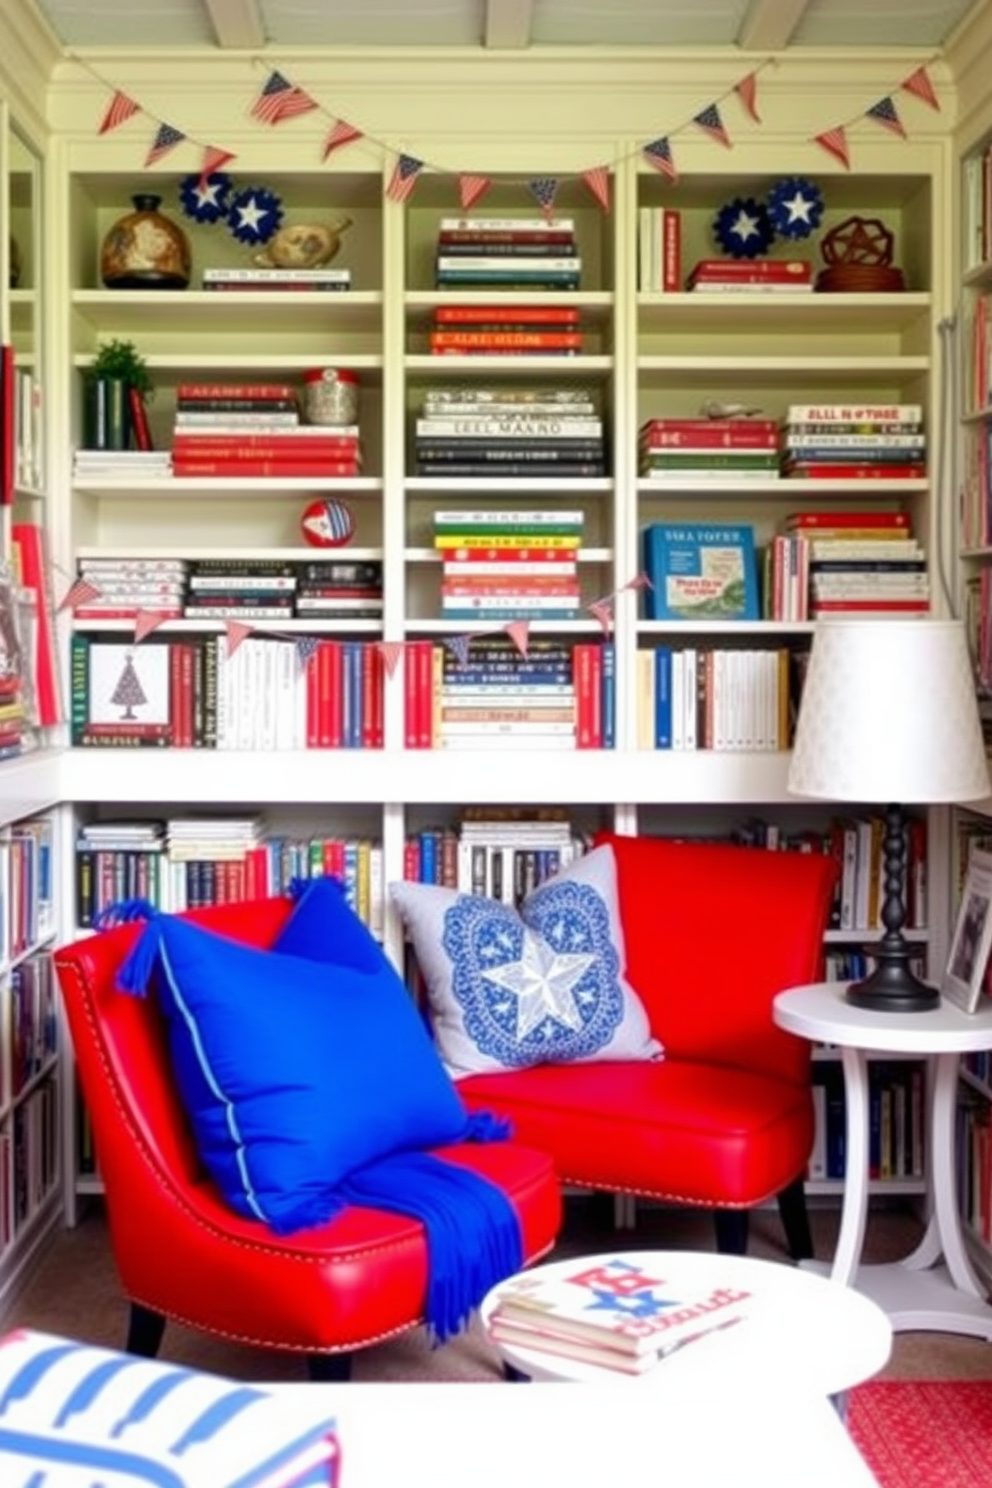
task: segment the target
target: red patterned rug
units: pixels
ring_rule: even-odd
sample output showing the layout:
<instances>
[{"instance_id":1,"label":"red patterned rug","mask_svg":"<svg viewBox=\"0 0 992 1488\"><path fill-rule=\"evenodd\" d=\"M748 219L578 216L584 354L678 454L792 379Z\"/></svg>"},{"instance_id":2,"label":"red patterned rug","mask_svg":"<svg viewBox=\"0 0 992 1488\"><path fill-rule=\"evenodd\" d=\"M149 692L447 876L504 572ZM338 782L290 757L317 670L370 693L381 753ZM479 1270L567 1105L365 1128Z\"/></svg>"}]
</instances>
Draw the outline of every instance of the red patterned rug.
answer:
<instances>
[{"instance_id":1,"label":"red patterned rug","mask_svg":"<svg viewBox=\"0 0 992 1488\"><path fill-rule=\"evenodd\" d=\"M939 1381L871 1381L850 1391L848 1429L882 1488L989 1488L992 1483L992 1380Z\"/></svg>"}]
</instances>

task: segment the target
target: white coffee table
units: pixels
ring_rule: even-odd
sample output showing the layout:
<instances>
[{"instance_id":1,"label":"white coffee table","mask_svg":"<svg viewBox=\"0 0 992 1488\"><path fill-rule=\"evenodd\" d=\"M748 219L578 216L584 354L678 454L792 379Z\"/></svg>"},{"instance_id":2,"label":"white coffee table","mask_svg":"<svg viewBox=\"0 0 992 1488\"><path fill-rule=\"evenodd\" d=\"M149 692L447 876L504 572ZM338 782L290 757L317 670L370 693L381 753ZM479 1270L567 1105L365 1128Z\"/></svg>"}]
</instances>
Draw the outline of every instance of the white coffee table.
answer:
<instances>
[{"instance_id":1,"label":"white coffee table","mask_svg":"<svg viewBox=\"0 0 992 1488\"><path fill-rule=\"evenodd\" d=\"M653 1388L688 1384L697 1379L701 1388L712 1388L717 1376L726 1375L728 1389L744 1380L760 1378L768 1391L783 1388L813 1396L841 1396L852 1386L872 1376L888 1362L893 1330L883 1310L857 1291L784 1262L698 1252L635 1250L556 1262L528 1271L527 1276L565 1277L619 1259L640 1265L649 1276L663 1282L664 1296L690 1305L724 1286L750 1294L742 1309L747 1315L739 1325L713 1332L663 1358L655 1367L635 1376L491 1338L489 1318L507 1282L495 1287L485 1298L480 1312L491 1342L506 1362L533 1380L590 1382L619 1381L626 1385Z\"/></svg>"}]
</instances>

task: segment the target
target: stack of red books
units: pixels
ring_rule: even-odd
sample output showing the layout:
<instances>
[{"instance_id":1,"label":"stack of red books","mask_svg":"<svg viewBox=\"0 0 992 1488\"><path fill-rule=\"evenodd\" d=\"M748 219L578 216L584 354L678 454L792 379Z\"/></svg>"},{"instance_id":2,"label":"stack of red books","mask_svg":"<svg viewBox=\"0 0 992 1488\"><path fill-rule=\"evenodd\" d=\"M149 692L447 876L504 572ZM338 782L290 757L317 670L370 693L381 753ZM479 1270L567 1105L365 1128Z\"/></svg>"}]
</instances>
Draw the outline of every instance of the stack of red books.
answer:
<instances>
[{"instance_id":1,"label":"stack of red books","mask_svg":"<svg viewBox=\"0 0 992 1488\"><path fill-rule=\"evenodd\" d=\"M177 390L177 409L173 440L172 474L177 477L263 477L291 478L355 477L362 472L358 425L305 425L300 422L294 386L270 383L240 384L181 384Z\"/></svg>"},{"instance_id":2,"label":"stack of red books","mask_svg":"<svg viewBox=\"0 0 992 1488\"><path fill-rule=\"evenodd\" d=\"M694 292L811 292L813 288L813 266L811 261L799 259L749 259L708 258L698 261L687 278L687 290Z\"/></svg>"}]
</instances>

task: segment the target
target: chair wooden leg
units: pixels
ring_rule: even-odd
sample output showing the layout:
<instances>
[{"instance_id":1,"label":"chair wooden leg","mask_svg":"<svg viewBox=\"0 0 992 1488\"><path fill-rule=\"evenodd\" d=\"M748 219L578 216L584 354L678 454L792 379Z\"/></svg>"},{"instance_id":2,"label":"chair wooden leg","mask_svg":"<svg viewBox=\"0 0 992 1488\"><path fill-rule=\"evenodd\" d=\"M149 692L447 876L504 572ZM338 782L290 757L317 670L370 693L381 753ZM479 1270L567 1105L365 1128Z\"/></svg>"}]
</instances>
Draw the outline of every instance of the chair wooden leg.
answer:
<instances>
[{"instance_id":1,"label":"chair wooden leg","mask_svg":"<svg viewBox=\"0 0 992 1488\"><path fill-rule=\"evenodd\" d=\"M140 1304L131 1302L129 1312L127 1337L125 1346L126 1352L145 1358L156 1358L165 1331L166 1317Z\"/></svg>"},{"instance_id":2,"label":"chair wooden leg","mask_svg":"<svg viewBox=\"0 0 992 1488\"><path fill-rule=\"evenodd\" d=\"M749 1212L745 1209L734 1210L716 1209L714 1213L714 1221L716 1236L716 1248L718 1253L730 1255L743 1255L747 1253L749 1229Z\"/></svg>"},{"instance_id":3,"label":"chair wooden leg","mask_svg":"<svg viewBox=\"0 0 992 1488\"><path fill-rule=\"evenodd\" d=\"M790 1256L797 1261L814 1259L814 1249L807 1207L804 1182L802 1178L798 1178L779 1193L777 1202Z\"/></svg>"},{"instance_id":4,"label":"chair wooden leg","mask_svg":"<svg viewBox=\"0 0 992 1488\"><path fill-rule=\"evenodd\" d=\"M353 1354L349 1352L330 1353L309 1355L307 1359L307 1370L309 1380L314 1383L345 1383L351 1379Z\"/></svg>"}]
</instances>

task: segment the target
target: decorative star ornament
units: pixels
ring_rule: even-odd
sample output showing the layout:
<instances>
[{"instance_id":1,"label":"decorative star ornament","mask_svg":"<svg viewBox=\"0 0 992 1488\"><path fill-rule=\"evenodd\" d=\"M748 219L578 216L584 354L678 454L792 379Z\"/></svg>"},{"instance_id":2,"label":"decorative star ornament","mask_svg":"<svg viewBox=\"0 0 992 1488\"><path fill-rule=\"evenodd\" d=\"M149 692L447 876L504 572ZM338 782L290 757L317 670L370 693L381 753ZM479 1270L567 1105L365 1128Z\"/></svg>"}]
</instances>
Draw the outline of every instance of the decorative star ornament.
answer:
<instances>
[{"instance_id":1,"label":"decorative star ornament","mask_svg":"<svg viewBox=\"0 0 992 1488\"><path fill-rule=\"evenodd\" d=\"M755 198L735 198L720 209L713 225L714 234L723 251L736 258L755 258L767 251L774 237L774 231L767 208Z\"/></svg>"},{"instance_id":2,"label":"decorative star ornament","mask_svg":"<svg viewBox=\"0 0 992 1488\"><path fill-rule=\"evenodd\" d=\"M574 990L596 957L590 954L562 952L526 931L523 938L519 960L483 970L482 974L487 980L504 989L517 1000L516 1036L520 1041L551 1019L572 1030L581 1030L582 1022Z\"/></svg>"},{"instance_id":3,"label":"decorative star ornament","mask_svg":"<svg viewBox=\"0 0 992 1488\"><path fill-rule=\"evenodd\" d=\"M263 187L245 188L231 199L228 217L230 231L237 241L247 244L263 244L271 238L282 221L283 213L282 203L274 193Z\"/></svg>"},{"instance_id":4,"label":"decorative star ornament","mask_svg":"<svg viewBox=\"0 0 992 1488\"><path fill-rule=\"evenodd\" d=\"M824 210L824 199L818 187L809 180L799 177L787 177L771 188L768 197L768 214L775 232L784 238L797 239L809 237L820 225Z\"/></svg>"},{"instance_id":5,"label":"decorative star ornament","mask_svg":"<svg viewBox=\"0 0 992 1488\"><path fill-rule=\"evenodd\" d=\"M185 214L198 223L211 224L228 216L233 181L225 172L212 172L207 176L191 175L182 181L179 188L180 204Z\"/></svg>"}]
</instances>

